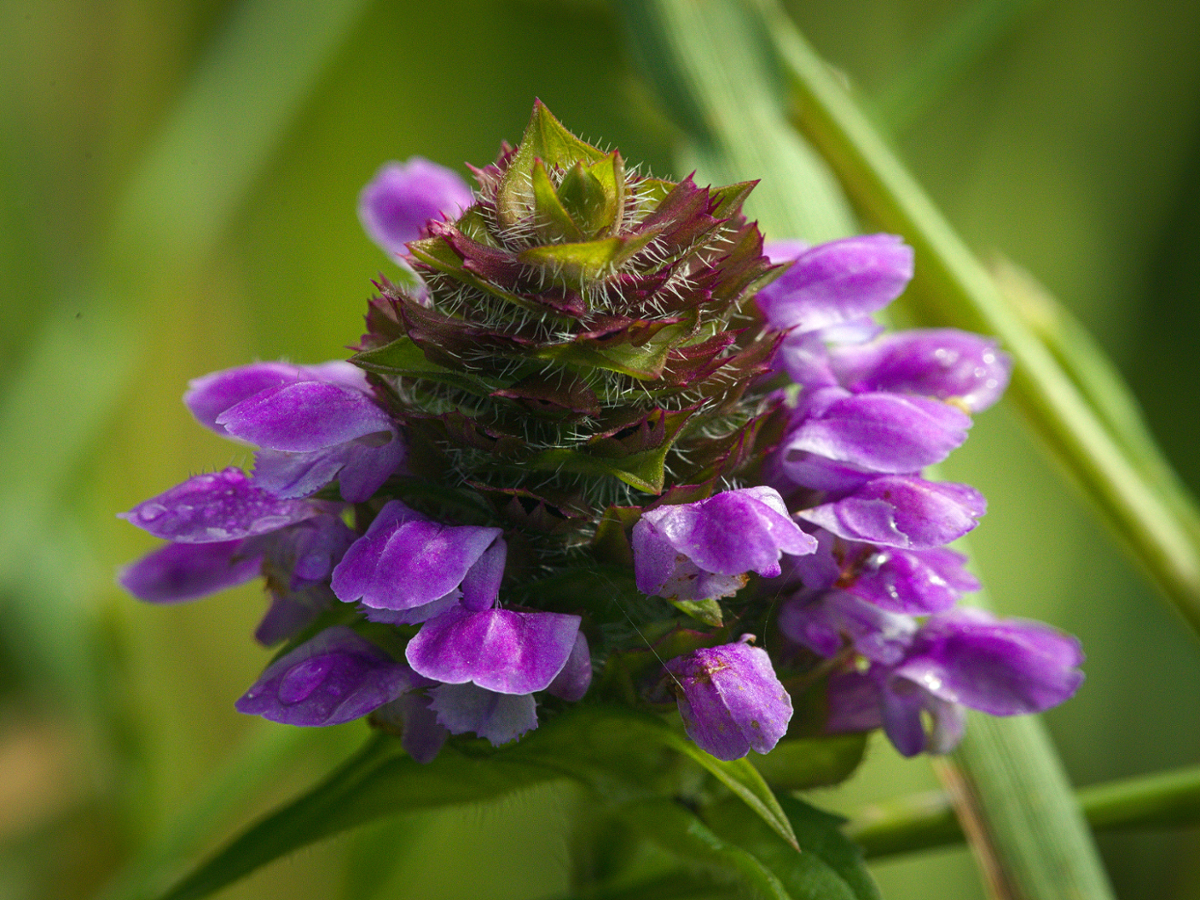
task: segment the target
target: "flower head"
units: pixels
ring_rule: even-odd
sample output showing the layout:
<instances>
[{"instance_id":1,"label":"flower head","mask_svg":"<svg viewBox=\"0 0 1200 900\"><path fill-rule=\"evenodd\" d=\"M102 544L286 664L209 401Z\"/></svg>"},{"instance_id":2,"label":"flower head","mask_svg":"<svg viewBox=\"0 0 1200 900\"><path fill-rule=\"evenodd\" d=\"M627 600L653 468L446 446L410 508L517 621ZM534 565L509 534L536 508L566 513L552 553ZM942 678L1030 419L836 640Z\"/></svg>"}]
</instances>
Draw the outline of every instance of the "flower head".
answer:
<instances>
[{"instance_id":1,"label":"flower head","mask_svg":"<svg viewBox=\"0 0 1200 900\"><path fill-rule=\"evenodd\" d=\"M829 720L802 723L806 733L883 727L902 753L945 750L961 735L964 706L1003 715L1038 710L1066 698L1078 684L1078 649L1070 639L1031 623L1003 622L952 609L960 595L979 586L946 544L974 528L986 502L972 487L922 477L966 439L972 415L995 402L1008 378L1008 358L989 340L948 330L889 334L871 317L903 292L913 272L913 251L893 235L868 235L813 246L794 241L768 246L741 211L753 182L717 187L652 178L569 133L539 102L519 143L474 172L473 190L454 173L420 158L382 168L360 196L359 212L368 234L404 269L395 284L381 279L353 358L312 366L267 361L213 373L192 382L184 400L202 426L255 449L253 474L233 469L197 476L133 508L124 518L170 543L125 569L120 580L133 594L157 604L184 601L264 575L271 604L255 635L265 644L292 641L237 703L238 710L295 725L333 725L366 716L424 763L461 734L507 744L586 697L658 710L670 687L690 738L721 760L768 752L787 733L794 706L784 683L824 686ZM741 633L769 634L786 646L775 660Z\"/></svg>"}]
</instances>

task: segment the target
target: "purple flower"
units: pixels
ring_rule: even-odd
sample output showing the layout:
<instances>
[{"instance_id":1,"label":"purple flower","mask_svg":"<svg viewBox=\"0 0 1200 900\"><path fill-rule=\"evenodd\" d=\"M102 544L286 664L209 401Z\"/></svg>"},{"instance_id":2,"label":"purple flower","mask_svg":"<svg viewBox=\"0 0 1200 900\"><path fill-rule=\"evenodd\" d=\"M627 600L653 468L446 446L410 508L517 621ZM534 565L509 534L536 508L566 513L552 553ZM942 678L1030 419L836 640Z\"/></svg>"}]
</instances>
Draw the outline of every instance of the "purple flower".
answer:
<instances>
[{"instance_id":1,"label":"purple flower","mask_svg":"<svg viewBox=\"0 0 1200 900\"><path fill-rule=\"evenodd\" d=\"M756 296L757 302L772 328L804 333L857 321L886 306L903 292L913 275L913 251L895 235L878 234L841 239L806 249L796 255L790 267ZM771 253L773 261L781 261L778 255L778 244Z\"/></svg>"},{"instance_id":2,"label":"purple flower","mask_svg":"<svg viewBox=\"0 0 1200 900\"><path fill-rule=\"evenodd\" d=\"M346 627L336 626L326 630L272 663L237 702L236 708L243 713L260 715L273 721L294 725L319 726L340 724L363 716L417 686L419 681L407 665L395 661L378 647Z\"/></svg>"},{"instance_id":3,"label":"purple flower","mask_svg":"<svg viewBox=\"0 0 1200 900\"><path fill-rule=\"evenodd\" d=\"M494 692L508 694L528 694L547 689L567 664L574 650L581 620L579 616L553 613L526 613L500 609L473 611L456 608L425 623L416 637L409 641L406 651L407 661L417 673L433 680L449 684L471 683Z\"/></svg>"},{"instance_id":4,"label":"purple flower","mask_svg":"<svg viewBox=\"0 0 1200 900\"><path fill-rule=\"evenodd\" d=\"M181 543L204 543L227 542L272 532L319 514L322 510L319 505L300 500L280 498L250 481L240 469L231 467L215 473L197 475L118 516L158 537Z\"/></svg>"},{"instance_id":5,"label":"purple flower","mask_svg":"<svg viewBox=\"0 0 1200 900\"><path fill-rule=\"evenodd\" d=\"M281 363L260 363L210 374L193 382L183 399L199 421L222 435L259 446L254 473L254 483L281 498L307 497L337 479L343 498L350 502L364 502L390 477L404 459L404 446L393 418L373 399L364 373L348 363L334 362L308 368Z\"/></svg>"},{"instance_id":6,"label":"purple flower","mask_svg":"<svg viewBox=\"0 0 1200 900\"><path fill-rule=\"evenodd\" d=\"M344 602L360 601L369 608L392 610L413 610L436 602L462 587L462 604L469 609L486 609L495 602L503 572L506 551L501 528L454 526L434 522L398 501L389 501L378 514L364 535L352 545L333 572L331 584L334 592ZM443 607L429 607L430 615L443 611Z\"/></svg>"},{"instance_id":7,"label":"purple flower","mask_svg":"<svg viewBox=\"0 0 1200 900\"><path fill-rule=\"evenodd\" d=\"M905 394L914 394L958 403L972 412L979 412L994 404L1007 386L1011 364L1009 357L998 349L994 340L952 329L911 330L888 335L869 343L834 346L828 349L829 365L840 383L855 393L884 391Z\"/></svg>"},{"instance_id":8,"label":"purple flower","mask_svg":"<svg viewBox=\"0 0 1200 900\"><path fill-rule=\"evenodd\" d=\"M780 558L783 553L794 555L812 553L817 543L791 520L781 496L772 488L761 486L723 492L703 501L660 507L644 512L631 534L637 588L647 594L657 594L675 600L700 600L733 595L746 583L746 572L753 571L770 578L780 574Z\"/></svg>"},{"instance_id":9,"label":"purple flower","mask_svg":"<svg viewBox=\"0 0 1200 900\"><path fill-rule=\"evenodd\" d=\"M918 627L916 620L911 616L887 611L846 591L831 590L817 593L804 592L788 600L782 607L778 621L780 631L791 640L826 658L832 658L842 651L848 641L857 653L868 660L890 664L897 663L907 650Z\"/></svg>"},{"instance_id":10,"label":"purple flower","mask_svg":"<svg viewBox=\"0 0 1200 900\"><path fill-rule=\"evenodd\" d=\"M797 513L799 517L846 539L901 549L922 550L939 547L969 532L986 509L986 501L976 490L964 484L928 482L918 477L897 475L875 478L839 498Z\"/></svg>"},{"instance_id":11,"label":"purple flower","mask_svg":"<svg viewBox=\"0 0 1200 900\"><path fill-rule=\"evenodd\" d=\"M938 400L881 392L850 394L838 397L831 391L823 391L821 405L808 407L804 416L794 424L781 447L783 469L787 473L789 460L805 454L815 455L863 472L898 474L910 473L943 460L964 441L972 420L961 410Z\"/></svg>"},{"instance_id":12,"label":"purple flower","mask_svg":"<svg viewBox=\"0 0 1200 900\"><path fill-rule=\"evenodd\" d=\"M1072 697L1084 678L1078 667L1084 659L1077 640L1040 623L1016 619L1001 620L977 609L962 609L931 617L914 635L906 653L899 662L873 665L865 672L845 672L829 680L830 719L826 727L831 731L862 730L882 725L897 749L907 757L923 751L945 752L953 748L962 732L962 706L997 715L1014 715L1041 712ZM928 714L933 727L927 733L923 715Z\"/></svg>"},{"instance_id":13,"label":"purple flower","mask_svg":"<svg viewBox=\"0 0 1200 900\"><path fill-rule=\"evenodd\" d=\"M743 757L752 749L759 753L768 753L785 734L792 715L791 698L776 676L767 653L747 642L751 636L744 636L741 642L697 650L668 662L666 667L673 681L672 687L688 735L700 747L719 759L731 760Z\"/></svg>"},{"instance_id":14,"label":"purple flower","mask_svg":"<svg viewBox=\"0 0 1200 900\"><path fill-rule=\"evenodd\" d=\"M170 543L124 568L118 578L121 585L136 597L147 602L166 604L188 601L247 582L260 574L264 549L261 544L235 540L201 544Z\"/></svg>"},{"instance_id":15,"label":"purple flower","mask_svg":"<svg viewBox=\"0 0 1200 900\"><path fill-rule=\"evenodd\" d=\"M468 184L454 172L420 157L412 157L405 163L389 163L380 168L360 194L358 209L360 220L369 237L390 256L407 255L406 244L418 238L428 220L441 220L443 215L456 216L472 204L474 198Z\"/></svg>"},{"instance_id":16,"label":"purple flower","mask_svg":"<svg viewBox=\"0 0 1200 900\"><path fill-rule=\"evenodd\" d=\"M817 530L818 549L814 554L793 559L788 566L788 578L800 580L806 593L821 593L834 587L891 612L919 615L941 612L950 609L962 594L978 590L979 582L963 568L967 560L965 556L948 549L904 550L843 540L823 530Z\"/></svg>"}]
</instances>

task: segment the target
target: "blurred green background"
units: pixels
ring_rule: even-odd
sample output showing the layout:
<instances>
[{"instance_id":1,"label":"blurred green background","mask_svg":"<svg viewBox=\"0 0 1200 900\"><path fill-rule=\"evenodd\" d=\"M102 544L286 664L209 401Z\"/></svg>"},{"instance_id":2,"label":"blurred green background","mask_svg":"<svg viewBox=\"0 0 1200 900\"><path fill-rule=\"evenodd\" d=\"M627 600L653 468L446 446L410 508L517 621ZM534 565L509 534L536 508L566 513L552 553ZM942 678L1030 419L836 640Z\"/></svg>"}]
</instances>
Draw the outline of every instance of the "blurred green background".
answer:
<instances>
[{"instance_id":1,"label":"blurred green background","mask_svg":"<svg viewBox=\"0 0 1200 900\"><path fill-rule=\"evenodd\" d=\"M491 160L501 139L516 140L538 96L574 131L668 175L677 134L625 58L619 23L601 0L331 0L315 5L281 0L0 0L0 557L0 898L120 897L143 876L156 885L263 809L306 786L363 740L363 725L300 733L239 716L231 705L268 659L249 637L264 604L255 586L173 609L141 606L114 587L114 571L155 543L113 515L199 471L249 462L247 454L196 426L178 400L190 377L259 358L321 362L356 340L372 278L391 265L362 235L354 213L356 193L382 162L420 154L457 168ZM855 88L949 218L983 257L998 251L1032 271L1089 326L1133 384L1164 447L1194 491L1200 487L1200 7L1184 0L1027 2L976 0L797 1L789 5L800 27ZM1047 717L1074 783L1082 785L1199 761L1200 651L1025 434L1015 414L1003 406L984 415L943 473L982 487L992 510L971 540L980 569L1004 612L1047 619L1082 637L1089 678L1078 698ZM547 789L488 807L395 820L299 853L226 892L229 898L543 898L565 890L571 795ZM1193 829L1104 836L1100 845L1121 898L1200 898L1200 835ZM982 897L969 854L952 849L875 866L888 899ZM903 761L877 740L859 778L811 799L839 810L936 785L927 761Z\"/></svg>"}]
</instances>

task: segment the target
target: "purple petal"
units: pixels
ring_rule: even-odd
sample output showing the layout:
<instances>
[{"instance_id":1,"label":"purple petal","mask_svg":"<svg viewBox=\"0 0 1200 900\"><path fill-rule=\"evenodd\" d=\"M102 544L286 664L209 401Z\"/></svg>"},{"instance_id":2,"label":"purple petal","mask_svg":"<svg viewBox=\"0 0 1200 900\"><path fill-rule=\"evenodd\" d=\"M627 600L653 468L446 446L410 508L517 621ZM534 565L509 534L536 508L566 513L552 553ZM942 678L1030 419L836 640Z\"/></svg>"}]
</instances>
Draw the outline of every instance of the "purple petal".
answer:
<instances>
[{"instance_id":1,"label":"purple petal","mask_svg":"<svg viewBox=\"0 0 1200 900\"><path fill-rule=\"evenodd\" d=\"M367 621L395 625L410 625L423 623L459 606L462 595L461 591L456 589L441 598L419 606L400 610L362 606L361 610Z\"/></svg>"},{"instance_id":2,"label":"purple petal","mask_svg":"<svg viewBox=\"0 0 1200 900\"><path fill-rule=\"evenodd\" d=\"M570 655L565 665L547 688L549 694L570 702L576 702L585 696L592 680L592 664L588 642L581 630L577 635Z\"/></svg>"},{"instance_id":3,"label":"purple petal","mask_svg":"<svg viewBox=\"0 0 1200 900\"><path fill-rule=\"evenodd\" d=\"M270 542L269 559L272 570L288 574L287 585L296 589L306 582L325 581L357 536L337 515L322 513L280 532Z\"/></svg>"},{"instance_id":4,"label":"purple petal","mask_svg":"<svg viewBox=\"0 0 1200 900\"><path fill-rule=\"evenodd\" d=\"M247 542L237 540L203 544L172 543L162 547L124 568L118 577L120 584L137 598L147 602L167 604L191 600L247 582L261 574L262 546L257 544L246 546Z\"/></svg>"},{"instance_id":5,"label":"purple petal","mask_svg":"<svg viewBox=\"0 0 1200 900\"><path fill-rule=\"evenodd\" d=\"M965 568L966 556L945 548L914 551L887 548L872 550L856 564L854 581L844 589L863 599L892 612L921 615L946 611L951 608L962 594L979 590L979 583Z\"/></svg>"},{"instance_id":6,"label":"purple petal","mask_svg":"<svg viewBox=\"0 0 1200 900\"><path fill-rule=\"evenodd\" d=\"M416 684L410 667L393 660L379 648L348 628L337 626L328 629L271 664L235 705L243 713L260 715L272 721L301 726L335 725L356 719L395 699Z\"/></svg>"},{"instance_id":7,"label":"purple petal","mask_svg":"<svg viewBox=\"0 0 1200 900\"><path fill-rule=\"evenodd\" d=\"M698 650L671 660L666 667L673 677L677 703L689 737L711 755L726 761L743 757L752 749L759 753L768 753L785 733L792 714L792 700L775 675L767 652L743 642Z\"/></svg>"},{"instance_id":8,"label":"purple petal","mask_svg":"<svg viewBox=\"0 0 1200 900\"><path fill-rule=\"evenodd\" d=\"M216 420L229 434L265 449L292 452L308 452L325 449L376 433L394 433L395 425L390 416L366 394L331 384L316 382L299 382L264 390L226 410Z\"/></svg>"},{"instance_id":9,"label":"purple petal","mask_svg":"<svg viewBox=\"0 0 1200 900\"><path fill-rule=\"evenodd\" d=\"M364 371L346 361L333 361L313 366L300 366L282 362L262 362L215 372L191 381L183 399L185 404L201 424L224 436L230 436L216 420L225 411L263 391L302 381L319 381L357 389L364 392L370 391Z\"/></svg>"},{"instance_id":10,"label":"purple petal","mask_svg":"<svg viewBox=\"0 0 1200 900\"><path fill-rule=\"evenodd\" d=\"M255 639L264 646L271 646L296 635L315 621L322 611L330 607L335 599L325 584L311 584L300 589L281 593L272 592L271 604L255 631Z\"/></svg>"},{"instance_id":11,"label":"purple petal","mask_svg":"<svg viewBox=\"0 0 1200 900\"><path fill-rule=\"evenodd\" d=\"M633 530L632 540L637 586L646 594L658 593L668 581L682 557L694 563L700 571L725 576L739 576L750 570L771 578L779 574L781 552L795 555L813 552L817 543L792 521L778 492L770 487L760 486L723 492L703 501L661 507L645 512Z\"/></svg>"},{"instance_id":12,"label":"purple petal","mask_svg":"<svg viewBox=\"0 0 1200 900\"><path fill-rule=\"evenodd\" d=\"M401 744L406 753L418 763L427 764L435 759L451 732L437 722L437 714L430 706L432 698L424 693L410 691L393 701L375 710L371 721L388 731L402 733Z\"/></svg>"},{"instance_id":13,"label":"purple petal","mask_svg":"<svg viewBox=\"0 0 1200 900\"><path fill-rule=\"evenodd\" d=\"M921 753L926 747L926 733L922 715L928 695L915 684L899 679L888 683L881 693L881 709L884 731L901 756L911 757Z\"/></svg>"},{"instance_id":14,"label":"purple petal","mask_svg":"<svg viewBox=\"0 0 1200 900\"><path fill-rule=\"evenodd\" d=\"M503 577L507 555L507 545L502 537L497 537L494 541L468 570L462 582L462 603L465 608L472 611L479 611L491 608L497 600Z\"/></svg>"},{"instance_id":15,"label":"purple petal","mask_svg":"<svg viewBox=\"0 0 1200 900\"><path fill-rule=\"evenodd\" d=\"M799 517L846 539L910 550L929 549L942 546L970 531L987 508L983 496L967 485L951 483L932 483L914 476L885 476L874 479L843 498L796 513Z\"/></svg>"},{"instance_id":16,"label":"purple petal","mask_svg":"<svg viewBox=\"0 0 1200 900\"><path fill-rule=\"evenodd\" d=\"M878 678L872 673L850 669L834 672L828 679L826 692L827 696L828 716L825 728L828 733L834 734L860 732L882 727L881 689Z\"/></svg>"},{"instance_id":17,"label":"purple petal","mask_svg":"<svg viewBox=\"0 0 1200 900\"><path fill-rule=\"evenodd\" d=\"M439 220L444 216L456 216L472 204L474 198L469 186L453 171L419 157L412 157L405 163L389 163L381 167L360 194L358 209L360 220L369 237L390 256L407 254L406 244L418 238L429 219Z\"/></svg>"},{"instance_id":18,"label":"purple petal","mask_svg":"<svg viewBox=\"0 0 1200 900\"><path fill-rule=\"evenodd\" d=\"M363 537L351 547L333 573L332 586L336 595L345 602L361 601L372 608L408 609L429 603L444 596L461 585L468 572L502 534L502 529L471 526L449 526L419 518L397 501L391 501L384 508Z\"/></svg>"},{"instance_id":19,"label":"purple petal","mask_svg":"<svg viewBox=\"0 0 1200 900\"><path fill-rule=\"evenodd\" d=\"M279 498L252 483L241 469L231 467L215 473L198 475L118 516L158 537L183 543L206 543L230 541L271 532L316 515L320 508L306 502Z\"/></svg>"},{"instance_id":20,"label":"purple petal","mask_svg":"<svg viewBox=\"0 0 1200 900\"><path fill-rule=\"evenodd\" d=\"M1074 694L1084 678L1078 667L1084 658L1076 639L1040 623L1023 620L998 620L983 611L965 609L931 618L920 633L909 657L894 670L894 678L910 680L941 700L957 703L994 715L1011 715L1039 712L1063 702Z\"/></svg>"},{"instance_id":21,"label":"purple petal","mask_svg":"<svg viewBox=\"0 0 1200 900\"><path fill-rule=\"evenodd\" d=\"M507 694L527 694L546 689L565 666L574 648L581 618L577 616L551 613L521 613L500 609L471 612L459 608L427 622L407 646L406 657L415 671L428 678L449 684L473 683L489 690Z\"/></svg>"},{"instance_id":22,"label":"purple petal","mask_svg":"<svg viewBox=\"0 0 1200 900\"><path fill-rule=\"evenodd\" d=\"M901 294L913 274L913 252L897 236L878 234L839 240L816 246L800 254L786 272L757 295L757 302L772 327L807 332L859 318L881 309Z\"/></svg>"},{"instance_id":23,"label":"purple petal","mask_svg":"<svg viewBox=\"0 0 1200 900\"><path fill-rule=\"evenodd\" d=\"M405 444L395 435L378 434L366 439L307 453L289 453L262 449L255 454L254 483L280 497L291 498L310 496L335 480L339 482L340 493L347 502L366 502L399 467L405 456ZM384 442L376 444L370 440L376 437L382 438Z\"/></svg>"},{"instance_id":24,"label":"purple petal","mask_svg":"<svg viewBox=\"0 0 1200 900\"><path fill-rule=\"evenodd\" d=\"M917 622L910 616L888 612L847 592L832 590L814 597L797 597L785 604L781 610L778 622L781 632L790 639L827 658L835 657L843 648L845 640L849 640L856 651L869 660L885 664L895 664L903 659L917 630Z\"/></svg>"},{"instance_id":25,"label":"purple petal","mask_svg":"<svg viewBox=\"0 0 1200 900\"><path fill-rule=\"evenodd\" d=\"M1000 397L1008 383L1011 365L1009 356L998 349L995 341L973 334L951 329L907 331L889 335L869 344L831 348L828 353L829 363L841 382L855 391L890 391L923 395L942 400L955 400L974 412L986 409Z\"/></svg>"},{"instance_id":26,"label":"purple petal","mask_svg":"<svg viewBox=\"0 0 1200 900\"><path fill-rule=\"evenodd\" d=\"M498 693L468 683L443 685L432 690L430 708L437 713L437 722L453 734L474 733L497 746L507 743L537 727L536 702L529 694L517 695Z\"/></svg>"},{"instance_id":27,"label":"purple petal","mask_svg":"<svg viewBox=\"0 0 1200 900\"><path fill-rule=\"evenodd\" d=\"M965 440L971 421L969 416L949 404L927 398L886 393L866 393L843 398L803 421L787 437L784 444L785 462L792 453L810 453L866 470L887 473L909 473L942 461Z\"/></svg>"}]
</instances>

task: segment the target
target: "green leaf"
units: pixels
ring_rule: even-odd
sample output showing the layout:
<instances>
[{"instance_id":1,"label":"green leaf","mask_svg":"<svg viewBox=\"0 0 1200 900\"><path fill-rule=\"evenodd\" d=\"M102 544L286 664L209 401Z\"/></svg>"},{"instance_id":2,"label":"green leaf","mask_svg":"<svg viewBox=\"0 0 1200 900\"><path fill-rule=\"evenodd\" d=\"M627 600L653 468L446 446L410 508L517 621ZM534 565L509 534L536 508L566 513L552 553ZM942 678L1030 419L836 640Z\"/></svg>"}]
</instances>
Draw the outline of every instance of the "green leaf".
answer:
<instances>
[{"instance_id":1,"label":"green leaf","mask_svg":"<svg viewBox=\"0 0 1200 900\"><path fill-rule=\"evenodd\" d=\"M706 624L720 628L723 624L723 612L719 601L713 597L705 600L679 600L669 599L670 603L682 612Z\"/></svg>"},{"instance_id":2,"label":"green leaf","mask_svg":"<svg viewBox=\"0 0 1200 900\"><path fill-rule=\"evenodd\" d=\"M480 396L488 396L504 387L500 382L492 382L465 372L451 370L428 360L421 349L406 335L382 347L358 353L351 358L352 362L367 371L386 376L397 377L423 378L450 385Z\"/></svg>"},{"instance_id":3,"label":"green leaf","mask_svg":"<svg viewBox=\"0 0 1200 900\"><path fill-rule=\"evenodd\" d=\"M532 174L536 160L541 160L545 165L568 169L578 162L599 162L608 154L582 141L567 131L540 101L536 101L530 121L505 174L497 195L497 214L500 224L507 228L514 227L532 212L535 200L532 187Z\"/></svg>"},{"instance_id":4,"label":"green leaf","mask_svg":"<svg viewBox=\"0 0 1200 900\"><path fill-rule=\"evenodd\" d=\"M380 735L319 786L259 821L168 892L161 900L195 900L210 895L267 863L311 843L386 814L488 800L557 777L555 772L544 767L507 759L471 758L447 746L434 762L423 766L403 754L396 739Z\"/></svg>"},{"instance_id":5,"label":"green leaf","mask_svg":"<svg viewBox=\"0 0 1200 900\"><path fill-rule=\"evenodd\" d=\"M798 847L797 839L788 818L775 795L752 764L745 758L729 761L718 760L681 735L673 731L668 731L670 745L702 766L728 788L784 842L794 848Z\"/></svg>"},{"instance_id":6,"label":"green leaf","mask_svg":"<svg viewBox=\"0 0 1200 900\"><path fill-rule=\"evenodd\" d=\"M843 735L784 739L768 754L751 757L754 766L774 790L803 790L815 787L838 784L850 776L862 761L867 738L866 734Z\"/></svg>"},{"instance_id":7,"label":"green leaf","mask_svg":"<svg viewBox=\"0 0 1200 900\"><path fill-rule=\"evenodd\" d=\"M793 900L794 896L774 873L750 852L718 836L695 814L679 803L665 798L657 798L626 805L618 813L628 828L636 829L657 845L686 861L737 879L753 889L756 895L773 900Z\"/></svg>"},{"instance_id":8,"label":"green leaf","mask_svg":"<svg viewBox=\"0 0 1200 900\"><path fill-rule=\"evenodd\" d=\"M840 827L843 820L790 797L783 796L779 800L795 832L799 851L780 840L777 834L764 827L762 821L749 814L744 805L728 802L706 810L705 818L716 835L745 849L770 870L795 900L879 900L880 894L864 863L862 851L841 833Z\"/></svg>"},{"instance_id":9,"label":"green leaf","mask_svg":"<svg viewBox=\"0 0 1200 900\"><path fill-rule=\"evenodd\" d=\"M539 232L547 240L561 239L576 242L585 240L585 234L564 204L554 186L541 160L534 160L531 176L531 184L535 201ZM571 172L582 171L579 165Z\"/></svg>"}]
</instances>

